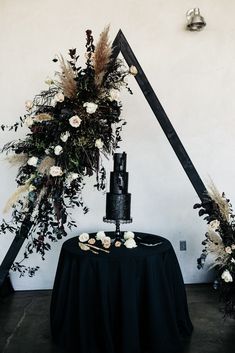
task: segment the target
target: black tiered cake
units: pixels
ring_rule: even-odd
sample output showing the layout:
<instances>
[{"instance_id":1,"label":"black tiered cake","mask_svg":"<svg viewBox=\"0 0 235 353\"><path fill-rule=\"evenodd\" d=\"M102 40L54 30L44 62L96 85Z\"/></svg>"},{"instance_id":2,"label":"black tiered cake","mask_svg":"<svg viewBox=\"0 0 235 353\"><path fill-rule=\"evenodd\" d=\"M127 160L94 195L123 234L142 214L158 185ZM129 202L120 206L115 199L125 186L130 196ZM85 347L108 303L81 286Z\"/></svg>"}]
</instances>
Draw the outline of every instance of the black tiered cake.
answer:
<instances>
[{"instance_id":1,"label":"black tiered cake","mask_svg":"<svg viewBox=\"0 0 235 353\"><path fill-rule=\"evenodd\" d=\"M106 196L106 220L115 221L131 221L130 213L131 201L131 195L128 191L128 172L126 172L126 153L125 152L121 153L114 153L114 171L110 173L110 192Z\"/></svg>"}]
</instances>

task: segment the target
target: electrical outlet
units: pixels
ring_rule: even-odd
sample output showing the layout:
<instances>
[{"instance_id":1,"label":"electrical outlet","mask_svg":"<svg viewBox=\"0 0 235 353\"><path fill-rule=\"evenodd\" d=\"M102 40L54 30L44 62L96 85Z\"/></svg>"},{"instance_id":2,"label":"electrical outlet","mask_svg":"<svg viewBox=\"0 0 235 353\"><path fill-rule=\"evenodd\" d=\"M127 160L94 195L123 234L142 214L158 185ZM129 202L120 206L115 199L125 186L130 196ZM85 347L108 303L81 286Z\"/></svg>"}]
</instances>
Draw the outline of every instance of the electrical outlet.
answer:
<instances>
[{"instance_id":1,"label":"electrical outlet","mask_svg":"<svg viewBox=\"0 0 235 353\"><path fill-rule=\"evenodd\" d=\"M180 241L180 251L186 251L187 250L186 247L186 241Z\"/></svg>"}]
</instances>

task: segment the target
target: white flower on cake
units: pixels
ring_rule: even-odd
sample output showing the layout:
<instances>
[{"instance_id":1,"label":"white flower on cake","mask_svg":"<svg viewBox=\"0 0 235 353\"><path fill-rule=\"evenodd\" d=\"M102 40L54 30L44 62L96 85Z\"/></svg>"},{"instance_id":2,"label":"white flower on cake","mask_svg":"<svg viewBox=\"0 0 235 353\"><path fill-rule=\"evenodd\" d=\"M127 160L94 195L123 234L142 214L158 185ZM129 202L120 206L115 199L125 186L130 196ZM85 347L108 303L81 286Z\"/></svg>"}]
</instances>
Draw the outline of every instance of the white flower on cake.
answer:
<instances>
[{"instance_id":1,"label":"white flower on cake","mask_svg":"<svg viewBox=\"0 0 235 353\"><path fill-rule=\"evenodd\" d=\"M103 240L106 236L105 232L103 231L99 231L98 233L97 231L96 238L98 240Z\"/></svg>"},{"instance_id":2,"label":"white flower on cake","mask_svg":"<svg viewBox=\"0 0 235 353\"><path fill-rule=\"evenodd\" d=\"M32 117L28 116L25 120L25 124L29 127L31 127L33 125L34 121Z\"/></svg>"},{"instance_id":3,"label":"white flower on cake","mask_svg":"<svg viewBox=\"0 0 235 353\"><path fill-rule=\"evenodd\" d=\"M232 244L231 246L232 250L235 250L235 244Z\"/></svg>"},{"instance_id":4,"label":"white flower on cake","mask_svg":"<svg viewBox=\"0 0 235 353\"><path fill-rule=\"evenodd\" d=\"M230 246L226 246L228 247L225 247L225 251L227 254L231 254L232 252L232 250Z\"/></svg>"},{"instance_id":5,"label":"white flower on cake","mask_svg":"<svg viewBox=\"0 0 235 353\"><path fill-rule=\"evenodd\" d=\"M36 167L36 166L38 162L38 158L33 156L34 157L29 158L27 162L28 165Z\"/></svg>"},{"instance_id":6,"label":"white flower on cake","mask_svg":"<svg viewBox=\"0 0 235 353\"><path fill-rule=\"evenodd\" d=\"M64 100L64 94L62 92L58 92L54 97L54 101L57 102L58 102L62 103Z\"/></svg>"},{"instance_id":7,"label":"white flower on cake","mask_svg":"<svg viewBox=\"0 0 235 353\"><path fill-rule=\"evenodd\" d=\"M83 104L83 108L84 107L86 108L86 112L89 114L91 114L95 113L98 107L98 105L92 102L86 102Z\"/></svg>"},{"instance_id":8,"label":"white flower on cake","mask_svg":"<svg viewBox=\"0 0 235 353\"><path fill-rule=\"evenodd\" d=\"M133 65L131 65L129 69L129 73L134 76L136 76L138 72L137 68Z\"/></svg>"},{"instance_id":9,"label":"white flower on cake","mask_svg":"<svg viewBox=\"0 0 235 353\"><path fill-rule=\"evenodd\" d=\"M83 243L88 241L89 239L90 238L88 233L83 233L79 235L79 241Z\"/></svg>"},{"instance_id":10,"label":"white flower on cake","mask_svg":"<svg viewBox=\"0 0 235 353\"><path fill-rule=\"evenodd\" d=\"M81 250L87 251L90 250L89 246L85 245L87 244L79 243L79 248L80 246Z\"/></svg>"},{"instance_id":11,"label":"white flower on cake","mask_svg":"<svg viewBox=\"0 0 235 353\"><path fill-rule=\"evenodd\" d=\"M229 282L233 282L233 279L229 271L227 270L226 270L222 273L221 277L224 281L228 283Z\"/></svg>"},{"instance_id":12,"label":"white flower on cake","mask_svg":"<svg viewBox=\"0 0 235 353\"><path fill-rule=\"evenodd\" d=\"M26 110L29 110L27 111L31 110L33 106L33 102L31 100L27 100L25 103Z\"/></svg>"},{"instance_id":13,"label":"white flower on cake","mask_svg":"<svg viewBox=\"0 0 235 353\"><path fill-rule=\"evenodd\" d=\"M82 120L76 115L75 115L73 116L69 119L69 121L70 125L75 128L79 127L81 123Z\"/></svg>"},{"instance_id":14,"label":"white flower on cake","mask_svg":"<svg viewBox=\"0 0 235 353\"><path fill-rule=\"evenodd\" d=\"M95 147L99 148L97 149L102 149L104 144L103 142L100 138L96 140L95 143Z\"/></svg>"},{"instance_id":15,"label":"white flower on cake","mask_svg":"<svg viewBox=\"0 0 235 353\"><path fill-rule=\"evenodd\" d=\"M55 177L60 176L64 175L63 174L63 173L62 169L58 166L54 166L50 167L50 172L49 172L51 176Z\"/></svg>"},{"instance_id":16,"label":"white flower on cake","mask_svg":"<svg viewBox=\"0 0 235 353\"><path fill-rule=\"evenodd\" d=\"M78 173L74 173L72 172L68 174L67 178L67 182L70 183L74 180L76 180L78 178L79 174Z\"/></svg>"},{"instance_id":17,"label":"white flower on cake","mask_svg":"<svg viewBox=\"0 0 235 353\"><path fill-rule=\"evenodd\" d=\"M126 240L124 244L127 248L133 248L137 247L137 245L134 239L135 238L130 238Z\"/></svg>"},{"instance_id":18,"label":"white flower on cake","mask_svg":"<svg viewBox=\"0 0 235 353\"><path fill-rule=\"evenodd\" d=\"M69 131L67 131L65 132L60 135L60 139L64 142L66 142L70 136L70 135Z\"/></svg>"},{"instance_id":19,"label":"white flower on cake","mask_svg":"<svg viewBox=\"0 0 235 353\"><path fill-rule=\"evenodd\" d=\"M134 233L130 231L126 231L124 234L124 239L127 240L131 238L134 238L135 236L135 234Z\"/></svg>"},{"instance_id":20,"label":"white flower on cake","mask_svg":"<svg viewBox=\"0 0 235 353\"><path fill-rule=\"evenodd\" d=\"M220 225L220 221L216 220L214 220L209 223L209 227L214 230L217 230L218 229Z\"/></svg>"},{"instance_id":21,"label":"white flower on cake","mask_svg":"<svg viewBox=\"0 0 235 353\"><path fill-rule=\"evenodd\" d=\"M111 244L111 238L107 236L105 236L102 240L102 244L104 248L109 248Z\"/></svg>"},{"instance_id":22,"label":"white flower on cake","mask_svg":"<svg viewBox=\"0 0 235 353\"><path fill-rule=\"evenodd\" d=\"M63 149L62 146L58 145L54 148L54 151L55 155L59 155L63 153Z\"/></svg>"},{"instance_id":23,"label":"white flower on cake","mask_svg":"<svg viewBox=\"0 0 235 353\"><path fill-rule=\"evenodd\" d=\"M119 90L115 89L111 89L109 92L109 100L112 101L120 101L120 94Z\"/></svg>"}]
</instances>

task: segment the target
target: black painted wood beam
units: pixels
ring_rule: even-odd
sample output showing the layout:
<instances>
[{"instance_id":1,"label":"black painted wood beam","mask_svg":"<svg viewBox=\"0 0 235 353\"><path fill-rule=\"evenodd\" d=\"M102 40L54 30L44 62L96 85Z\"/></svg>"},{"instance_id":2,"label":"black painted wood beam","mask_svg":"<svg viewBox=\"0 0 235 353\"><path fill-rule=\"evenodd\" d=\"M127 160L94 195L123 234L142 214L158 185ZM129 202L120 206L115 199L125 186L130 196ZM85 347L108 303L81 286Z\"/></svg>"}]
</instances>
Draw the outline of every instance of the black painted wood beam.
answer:
<instances>
[{"instance_id":1,"label":"black painted wood beam","mask_svg":"<svg viewBox=\"0 0 235 353\"><path fill-rule=\"evenodd\" d=\"M113 53L114 59L121 52L126 61L129 66L133 65L137 67L138 73L135 77L138 84L146 99L159 123L166 136L179 160L183 168L194 188L196 192L201 200L203 199L207 190L198 173L185 149L181 141L162 106L156 95L143 70L133 52L127 40L120 29L113 43L114 47L114 51Z\"/></svg>"}]
</instances>

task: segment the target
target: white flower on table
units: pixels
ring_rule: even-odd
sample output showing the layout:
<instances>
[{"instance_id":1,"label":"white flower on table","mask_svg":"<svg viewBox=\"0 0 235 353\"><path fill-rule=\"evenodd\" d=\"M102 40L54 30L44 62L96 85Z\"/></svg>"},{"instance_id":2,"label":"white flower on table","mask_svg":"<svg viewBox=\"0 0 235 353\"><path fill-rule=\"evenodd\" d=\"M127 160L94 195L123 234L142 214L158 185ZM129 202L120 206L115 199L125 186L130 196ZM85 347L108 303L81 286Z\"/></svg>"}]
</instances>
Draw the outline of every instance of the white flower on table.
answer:
<instances>
[{"instance_id":1,"label":"white flower on table","mask_svg":"<svg viewBox=\"0 0 235 353\"><path fill-rule=\"evenodd\" d=\"M79 235L79 241L83 243L88 241L90 237L88 233L83 233Z\"/></svg>"},{"instance_id":2,"label":"white flower on table","mask_svg":"<svg viewBox=\"0 0 235 353\"><path fill-rule=\"evenodd\" d=\"M54 148L54 151L55 155L59 155L63 153L63 149L62 146L58 145Z\"/></svg>"},{"instance_id":3,"label":"white flower on table","mask_svg":"<svg viewBox=\"0 0 235 353\"><path fill-rule=\"evenodd\" d=\"M38 162L38 157L32 156L34 157L29 158L27 162L27 164L31 166L36 167L36 166Z\"/></svg>"},{"instance_id":4,"label":"white flower on table","mask_svg":"<svg viewBox=\"0 0 235 353\"><path fill-rule=\"evenodd\" d=\"M120 101L120 94L119 90L115 89L111 89L109 92L109 100L112 101Z\"/></svg>"},{"instance_id":5,"label":"white flower on table","mask_svg":"<svg viewBox=\"0 0 235 353\"><path fill-rule=\"evenodd\" d=\"M97 149L102 149L104 144L103 142L100 138L96 140L95 143L95 147L99 148Z\"/></svg>"},{"instance_id":6,"label":"white flower on table","mask_svg":"<svg viewBox=\"0 0 235 353\"><path fill-rule=\"evenodd\" d=\"M106 236L101 240L102 242L102 244L104 248L109 248L111 245L111 238L107 236Z\"/></svg>"},{"instance_id":7,"label":"white flower on table","mask_svg":"<svg viewBox=\"0 0 235 353\"><path fill-rule=\"evenodd\" d=\"M126 247L130 249L133 248L137 247L137 245L134 239L135 238L130 238L126 240L124 244Z\"/></svg>"},{"instance_id":8,"label":"white flower on table","mask_svg":"<svg viewBox=\"0 0 235 353\"><path fill-rule=\"evenodd\" d=\"M91 114L95 113L98 107L99 106L95 103L91 102L86 102L83 104L84 105L82 106L86 108L86 112L89 114Z\"/></svg>"},{"instance_id":9,"label":"white flower on table","mask_svg":"<svg viewBox=\"0 0 235 353\"><path fill-rule=\"evenodd\" d=\"M133 65L131 65L129 69L129 73L134 76L136 76L138 72L137 68Z\"/></svg>"},{"instance_id":10,"label":"white flower on table","mask_svg":"<svg viewBox=\"0 0 235 353\"><path fill-rule=\"evenodd\" d=\"M228 270L226 270L222 273L221 277L224 281L228 283L229 282L233 282L233 278Z\"/></svg>"},{"instance_id":11,"label":"white flower on table","mask_svg":"<svg viewBox=\"0 0 235 353\"><path fill-rule=\"evenodd\" d=\"M135 236L135 234L134 233L130 231L126 231L124 234L124 240L128 240L128 239L136 237Z\"/></svg>"},{"instance_id":12,"label":"white flower on table","mask_svg":"<svg viewBox=\"0 0 235 353\"><path fill-rule=\"evenodd\" d=\"M105 232L104 231L100 231L98 232L97 232L96 236L96 240L101 240L102 242L102 238L103 240L106 236Z\"/></svg>"},{"instance_id":13,"label":"white flower on table","mask_svg":"<svg viewBox=\"0 0 235 353\"><path fill-rule=\"evenodd\" d=\"M62 169L58 166L53 166L51 167L50 168L50 172L49 170L50 175L54 177L61 176L63 175L63 173Z\"/></svg>"},{"instance_id":14,"label":"white flower on table","mask_svg":"<svg viewBox=\"0 0 235 353\"><path fill-rule=\"evenodd\" d=\"M75 128L76 128L80 126L82 120L80 120L82 119L77 116L79 115L76 115L72 116L69 120L70 125Z\"/></svg>"},{"instance_id":15,"label":"white flower on table","mask_svg":"<svg viewBox=\"0 0 235 353\"><path fill-rule=\"evenodd\" d=\"M65 131L67 132L61 133L60 138L63 142L66 142L70 136L70 135L69 131Z\"/></svg>"},{"instance_id":16,"label":"white flower on table","mask_svg":"<svg viewBox=\"0 0 235 353\"><path fill-rule=\"evenodd\" d=\"M28 109L28 111L32 109L33 107L33 102L31 100L27 100L25 103L25 107L27 111Z\"/></svg>"},{"instance_id":17,"label":"white flower on table","mask_svg":"<svg viewBox=\"0 0 235 353\"><path fill-rule=\"evenodd\" d=\"M64 94L62 92L58 92L54 97L54 101L57 102L58 102L62 103L64 100Z\"/></svg>"}]
</instances>

